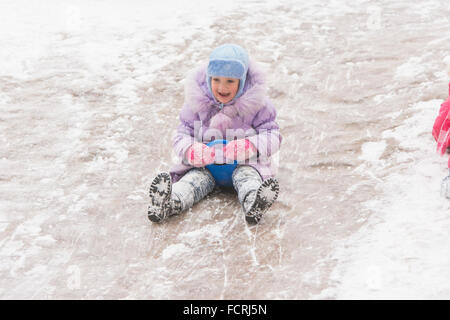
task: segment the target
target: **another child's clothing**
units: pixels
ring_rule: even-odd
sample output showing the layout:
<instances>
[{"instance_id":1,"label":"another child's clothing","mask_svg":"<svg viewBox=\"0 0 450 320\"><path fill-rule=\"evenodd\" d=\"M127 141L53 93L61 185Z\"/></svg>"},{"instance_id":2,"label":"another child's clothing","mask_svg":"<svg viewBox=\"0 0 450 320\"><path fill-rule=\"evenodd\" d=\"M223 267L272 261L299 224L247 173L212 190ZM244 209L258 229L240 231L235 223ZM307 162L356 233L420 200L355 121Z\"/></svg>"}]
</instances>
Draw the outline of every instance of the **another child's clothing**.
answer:
<instances>
[{"instance_id":1,"label":"another child's clothing","mask_svg":"<svg viewBox=\"0 0 450 320\"><path fill-rule=\"evenodd\" d=\"M450 83L449 85L449 98L443 103L441 105L438 116L436 118L433 127L432 134L435 139L437 143L437 151L442 155L446 153L448 147L450 147ZM450 158L449 156L448 166L450 169Z\"/></svg>"},{"instance_id":2,"label":"another child's clothing","mask_svg":"<svg viewBox=\"0 0 450 320\"><path fill-rule=\"evenodd\" d=\"M432 134L435 139L437 143L437 152L441 155L445 154L449 150L450 146L450 83L449 86L449 96L446 101L442 103L440 108L439 113L435 120L433 127ZM441 195L445 197L450 198L450 156L448 160L449 175L442 180L441 187Z\"/></svg>"}]
</instances>

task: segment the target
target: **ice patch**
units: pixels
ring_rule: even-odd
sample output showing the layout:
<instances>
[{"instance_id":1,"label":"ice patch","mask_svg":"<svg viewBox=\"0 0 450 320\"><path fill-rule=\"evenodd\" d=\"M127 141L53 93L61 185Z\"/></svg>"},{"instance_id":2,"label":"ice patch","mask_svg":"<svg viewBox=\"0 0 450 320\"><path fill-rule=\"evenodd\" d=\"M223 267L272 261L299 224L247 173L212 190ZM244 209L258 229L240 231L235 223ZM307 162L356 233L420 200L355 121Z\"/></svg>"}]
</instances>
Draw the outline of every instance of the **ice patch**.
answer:
<instances>
[{"instance_id":1,"label":"ice patch","mask_svg":"<svg viewBox=\"0 0 450 320\"><path fill-rule=\"evenodd\" d=\"M189 251L189 248L184 245L185 244L180 243L178 244L171 245L165 249L164 250L162 253L162 258L165 260L169 259L175 256L178 256L184 254Z\"/></svg>"},{"instance_id":2,"label":"ice patch","mask_svg":"<svg viewBox=\"0 0 450 320\"><path fill-rule=\"evenodd\" d=\"M143 197L139 195L132 194L128 196L127 195L127 199L129 199L135 201L139 201L143 200Z\"/></svg>"},{"instance_id":3,"label":"ice patch","mask_svg":"<svg viewBox=\"0 0 450 320\"><path fill-rule=\"evenodd\" d=\"M2 232L6 230L6 229L9 225L9 223L5 222L0 222L0 232Z\"/></svg>"},{"instance_id":4,"label":"ice patch","mask_svg":"<svg viewBox=\"0 0 450 320\"><path fill-rule=\"evenodd\" d=\"M416 78L425 72L425 68L423 63L420 58L416 57L412 57L405 63L396 68L395 77L397 79L412 79Z\"/></svg>"},{"instance_id":5,"label":"ice patch","mask_svg":"<svg viewBox=\"0 0 450 320\"><path fill-rule=\"evenodd\" d=\"M11 102L11 101L10 97L3 93L0 93L0 105L5 105Z\"/></svg>"},{"instance_id":6,"label":"ice patch","mask_svg":"<svg viewBox=\"0 0 450 320\"><path fill-rule=\"evenodd\" d=\"M57 242L51 235L44 235L46 236L41 236L36 238L33 243L38 246L47 247L49 247L53 245Z\"/></svg>"},{"instance_id":7,"label":"ice patch","mask_svg":"<svg viewBox=\"0 0 450 320\"><path fill-rule=\"evenodd\" d=\"M384 141L374 142L368 142L363 144L361 148L362 153L359 157L359 159L371 162L378 161L382 155L387 146L386 141L382 140Z\"/></svg>"},{"instance_id":8,"label":"ice patch","mask_svg":"<svg viewBox=\"0 0 450 320\"><path fill-rule=\"evenodd\" d=\"M48 218L48 216L44 214L39 214L41 215L36 215L30 218L18 226L15 230L13 236L23 236L30 237L39 234L41 231L41 226Z\"/></svg>"},{"instance_id":9,"label":"ice patch","mask_svg":"<svg viewBox=\"0 0 450 320\"><path fill-rule=\"evenodd\" d=\"M48 271L48 266L44 265L38 265L34 267L32 267L34 268L24 273L26 276L30 276L45 275Z\"/></svg>"},{"instance_id":10,"label":"ice patch","mask_svg":"<svg viewBox=\"0 0 450 320\"><path fill-rule=\"evenodd\" d=\"M202 241L202 239L221 239L223 232L223 223L215 223L217 224L207 225L197 230L180 234L178 237L179 238L190 242L188 243L194 244L200 241ZM224 222L227 223L227 221Z\"/></svg>"},{"instance_id":11,"label":"ice patch","mask_svg":"<svg viewBox=\"0 0 450 320\"><path fill-rule=\"evenodd\" d=\"M24 245L23 241L19 240L17 241L13 240L15 241L10 241L6 242L6 244L2 246L0 250L0 254L1 256L6 258L7 257L17 256L20 251L21 247L22 249Z\"/></svg>"}]
</instances>

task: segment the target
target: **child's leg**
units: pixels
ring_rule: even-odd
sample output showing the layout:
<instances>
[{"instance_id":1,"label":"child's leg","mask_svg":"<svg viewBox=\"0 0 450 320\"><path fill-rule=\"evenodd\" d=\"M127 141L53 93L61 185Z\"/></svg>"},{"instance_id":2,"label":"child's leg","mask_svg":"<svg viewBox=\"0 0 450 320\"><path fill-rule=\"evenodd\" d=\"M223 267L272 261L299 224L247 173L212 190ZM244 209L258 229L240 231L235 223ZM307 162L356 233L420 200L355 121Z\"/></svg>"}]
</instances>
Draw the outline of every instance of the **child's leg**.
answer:
<instances>
[{"instance_id":1,"label":"child's leg","mask_svg":"<svg viewBox=\"0 0 450 320\"><path fill-rule=\"evenodd\" d=\"M238 198L243 208L244 212L247 212L251 204L254 200L256 196L256 192L262 183L263 180L257 170L250 166L238 166L234 171L232 177L234 189L238 192Z\"/></svg>"},{"instance_id":2,"label":"child's leg","mask_svg":"<svg viewBox=\"0 0 450 320\"><path fill-rule=\"evenodd\" d=\"M190 208L196 203L198 202L211 192L212 192L215 186L215 180L209 171L205 168L194 168L189 171L177 182L173 184L172 195L172 199L176 207L175 210L175 214Z\"/></svg>"},{"instance_id":3,"label":"child's leg","mask_svg":"<svg viewBox=\"0 0 450 320\"><path fill-rule=\"evenodd\" d=\"M257 170L249 166L238 166L233 173L233 185L238 194L238 198L242 206L245 213L247 222L252 223L258 223L262 216L271 206L278 196L279 188L278 181L272 177L263 181Z\"/></svg>"},{"instance_id":4,"label":"child's leg","mask_svg":"<svg viewBox=\"0 0 450 320\"><path fill-rule=\"evenodd\" d=\"M186 173L180 180L172 185L170 175L165 172L158 174L153 181L150 188L150 195L151 203L148 209L148 218L153 222L159 222L170 216L178 214L192 206L203 198L213 190L215 185L215 180L206 168L194 168Z\"/></svg>"}]
</instances>

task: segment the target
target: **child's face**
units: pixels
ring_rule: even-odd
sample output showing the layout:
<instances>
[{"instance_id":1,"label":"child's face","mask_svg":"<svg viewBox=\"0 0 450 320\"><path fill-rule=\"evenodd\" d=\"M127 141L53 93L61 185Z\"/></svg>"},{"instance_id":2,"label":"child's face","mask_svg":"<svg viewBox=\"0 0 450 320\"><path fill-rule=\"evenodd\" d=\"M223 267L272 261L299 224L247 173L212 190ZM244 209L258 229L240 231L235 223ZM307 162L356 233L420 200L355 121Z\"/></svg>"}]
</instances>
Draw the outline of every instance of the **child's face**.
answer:
<instances>
[{"instance_id":1,"label":"child's face","mask_svg":"<svg viewBox=\"0 0 450 320\"><path fill-rule=\"evenodd\" d=\"M217 76L213 76L211 79L211 88L214 95L217 100L222 103L226 103L231 101L236 95L239 87L239 79L233 78L229 78Z\"/></svg>"}]
</instances>

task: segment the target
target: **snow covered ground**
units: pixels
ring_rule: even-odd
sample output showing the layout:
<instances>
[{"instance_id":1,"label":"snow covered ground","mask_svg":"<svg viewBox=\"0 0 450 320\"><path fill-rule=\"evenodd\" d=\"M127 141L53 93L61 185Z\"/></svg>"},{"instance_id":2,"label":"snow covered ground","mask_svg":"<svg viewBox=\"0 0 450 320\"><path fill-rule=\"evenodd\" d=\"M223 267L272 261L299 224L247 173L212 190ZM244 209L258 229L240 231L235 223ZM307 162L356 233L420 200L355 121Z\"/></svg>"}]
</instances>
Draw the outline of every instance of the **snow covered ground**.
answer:
<instances>
[{"instance_id":1,"label":"snow covered ground","mask_svg":"<svg viewBox=\"0 0 450 320\"><path fill-rule=\"evenodd\" d=\"M447 174L447 159L436 154L431 128L441 102L448 97L448 79L443 61L450 51L449 9L446 1L356 1L233 1L217 3L205 0L127 1L1 1L0 6L0 245L0 298L5 299L378 299L450 299L450 202L439 195L440 182ZM284 138L279 160L280 197L258 226L247 226L235 194L216 191L186 213L158 226L150 223L146 216L148 187L155 174L170 167L173 161L171 141L183 100L183 81L189 70L206 60L211 49L225 42L241 43L268 72L269 93L278 110L278 119Z\"/></svg>"}]
</instances>

